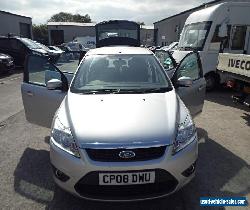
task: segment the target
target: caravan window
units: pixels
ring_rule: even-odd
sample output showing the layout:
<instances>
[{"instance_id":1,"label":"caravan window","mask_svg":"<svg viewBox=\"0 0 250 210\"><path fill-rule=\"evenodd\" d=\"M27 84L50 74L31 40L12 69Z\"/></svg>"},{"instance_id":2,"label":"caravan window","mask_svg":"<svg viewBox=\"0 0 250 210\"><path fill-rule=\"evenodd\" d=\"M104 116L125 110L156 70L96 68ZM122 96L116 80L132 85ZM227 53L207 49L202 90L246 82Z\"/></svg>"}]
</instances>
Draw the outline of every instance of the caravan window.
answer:
<instances>
[{"instance_id":1,"label":"caravan window","mask_svg":"<svg viewBox=\"0 0 250 210\"><path fill-rule=\"evenodd\" d=\"M246 29L248 27L244 26L234 26L233 31L232 42L231 49L234 50L244 50L245 41Z\"/></svg>"},{"instance_id":2,"label":"caravan window","mask_svg":"<svg viewBox=\"0 0 250 210\"><path fill-rule=\"evenodd\" d=\"M218 36L219 32L219 29L221 25L217 25L216 27L211 41L213 43L220 42L223 40ZM231 25L227 25L227 36L225 40L224 41L224 48L229 48L230 33L231 31Z\"/></svg>"}]
</instances>

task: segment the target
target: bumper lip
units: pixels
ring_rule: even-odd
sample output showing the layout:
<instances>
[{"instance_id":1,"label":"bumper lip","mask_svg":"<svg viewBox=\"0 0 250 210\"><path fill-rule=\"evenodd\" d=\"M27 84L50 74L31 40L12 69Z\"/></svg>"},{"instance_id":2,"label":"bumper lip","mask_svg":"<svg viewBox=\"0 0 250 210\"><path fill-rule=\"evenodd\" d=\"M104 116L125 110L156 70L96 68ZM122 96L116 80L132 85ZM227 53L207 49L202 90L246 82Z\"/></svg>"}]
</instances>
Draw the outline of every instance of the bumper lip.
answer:
<instances>
[{"instance_id":1,"label":"bumper lip","mask_svg":"<svg viewBox=\"0 0 250 210\"><path fill-rule=\"evenodd\" d=\"M139 162L131 163L131 166L126 164L124 165L117 163L113 165L113 162L104 162L104 164L101 162L90 160L85 151L81 150L81 158L76 158L69 154L52 144L50 144L50 153L51 163L60 170L71 177L67 182L62 182L53 175L54 180L59 187L72 194L80 198L88 200L104 202L126 202L141 201L157 199L166 197L176 192L181 188L192 180L195 176L195 172L188 177L184 177L181 173L192 164L197 160L198 152L198 143L197 139L176 154L171 156L170 162L173 162L171 166L169 167L165 160L171 151L172 147L164 154L163 158L158 159L151 161L143 161ZM90 172L95 171L124 171L143 170L152 169L156 169L158 168L163 169L171 174L178 182L177 186L172 191L165 194L156 195L150 194L135 198L127 197L121 198L113 199L97 197L93 197L79 194L75 189L75 186L78 182L82 178ZM182 165L176 172L175 170L175 166L178 161L181 161ZM187 155L189 160L188 160L183 163L183 159L186 159ZM67 163L65 165L65 159Z\"/></svg>"},{"instance_id":2,"label":"bumper lip","mask_svg":"<svg viewBox=\"0 0 250 210\"><path fill-rule=\"evenodd\" d=\"M150 196L150 193L147 197L137 198L125 199L127 198L121 199L108 199L96 198L84 196L81 195L74 190L75 191L70 191L62 186L59 180L53 175L54 180L57 185L58 186L62 189L73 195L82 199L89 200L89 201L106 202L131 202L146 201L158 199L167 197L177 192L178 191L187 184L194 178L195 174L195 171L189 178L188 176L188 181L185 182L185 184L181 185L178 184L174 190L168 193L157 196Z\"/></svg>"}]
</instances>

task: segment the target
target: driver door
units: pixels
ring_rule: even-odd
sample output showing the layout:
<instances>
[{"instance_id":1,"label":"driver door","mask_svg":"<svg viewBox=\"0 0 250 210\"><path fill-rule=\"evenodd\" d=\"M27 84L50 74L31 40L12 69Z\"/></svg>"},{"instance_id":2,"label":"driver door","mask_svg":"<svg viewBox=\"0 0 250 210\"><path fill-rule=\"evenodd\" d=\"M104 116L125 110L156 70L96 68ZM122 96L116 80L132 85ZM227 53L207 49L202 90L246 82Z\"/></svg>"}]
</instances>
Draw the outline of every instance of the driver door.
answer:
<instances>
[{"instance_id":1,"label":"driver door","mask_svg":"<svg viewBox=\"0 0 250 210\"><path fill-rule=\"evenodd\" d=\"M176 90L178 94L185 104L193 117L195 116L202 111L202 110L204 103L206 87L206 83L205 79L203 75L201 62L200 61L199 54L194 52L192 52L187 55L184 58L180 63L177 68L174 75L173 80L173 84L177 84L178 79L182 77L190 78L192 80L192 84L190 86L186 87L176 86Z\"/></svg>"},{"instance_id":2,"label":"driver door","mask_svg":"<svg viewBox=\"0 0 250 210\"><path fill-rule=\"evenodd\" d=\"M55 113L67 93L69 82L71 81L74 72L77 68L79 61L79 57L70 55L70 56L64 54L58 59L57 63L53 63L46 57L35 55L29 55L26 59L24 73L24 78L23 82L21 86L21 91L24 108L27 121L45 127L50 128ZM52 89L48 89L47 86L48 81L52 79L57 79L62 81L62 85L60 88Z\"/></svg>"}]
</instances>

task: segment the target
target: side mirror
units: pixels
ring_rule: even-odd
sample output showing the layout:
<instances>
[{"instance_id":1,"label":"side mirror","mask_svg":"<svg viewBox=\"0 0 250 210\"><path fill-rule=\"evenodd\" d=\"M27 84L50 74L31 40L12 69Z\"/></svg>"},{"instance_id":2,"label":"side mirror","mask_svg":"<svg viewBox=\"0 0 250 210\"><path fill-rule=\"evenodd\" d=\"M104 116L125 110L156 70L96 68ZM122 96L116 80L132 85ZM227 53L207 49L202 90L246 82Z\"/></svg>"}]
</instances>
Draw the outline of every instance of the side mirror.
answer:
<instances>
[{"instance_id":1,"label":"side mirror","mask_svg":"<svg viewBox=\"0 0 250 210\"><path fill-rule=\"evenodd\" d=\"M218 36L221 38L227 37L227 24L223 23L219 28Z\"/></svg>"},{"instance_id":2,"label":"side mirror","mask_svg":"<svg viewBox=\"0 0 250 210\"><path fill-rule=\"evenodd\" d=\"M177 80L176 85L178 87L190 87L193 83L192 79L189 77L181 77Z\"/></svg>"},{"instance_id":3,"label":"side mirror","mask_svg":"<svg viewBox=\"0 0 250 210\"><path fill-rule=\"evenodd\" d=\"M47 82L46 86L48 90L54 90L55 89L62 88L62 84L63 85L61 80L57 79L51 79Z\"/></svg>"}]
</instances>

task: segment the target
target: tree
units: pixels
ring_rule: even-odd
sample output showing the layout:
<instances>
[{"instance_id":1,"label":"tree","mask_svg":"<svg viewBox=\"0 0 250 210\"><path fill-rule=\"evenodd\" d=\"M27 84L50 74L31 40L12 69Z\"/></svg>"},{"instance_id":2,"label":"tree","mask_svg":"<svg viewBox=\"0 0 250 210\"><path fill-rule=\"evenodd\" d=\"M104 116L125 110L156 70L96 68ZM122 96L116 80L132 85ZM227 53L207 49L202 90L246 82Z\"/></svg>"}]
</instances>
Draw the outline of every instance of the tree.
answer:
<instances>
[{"instance_id":1,"label":"tree","mask_svg":"<svg viewBox=\"0 0 250 210\"><path fill-rule=\"evenodd\" d=\"M44 44L48 44L48 32L47 25L45 24L38 25L34 24L32 26L33 35L33 39Z\"/></svg>"},{"instance_id":2,"label":"tree","mask_svg":"<svg viewBox=\"0 0 250 210\"><path fill-rule=\"evenodd\" d=\"M89 15L87 13L86 15L74 14L64 12L60 12L60 13L55 14L47 21L52 22L73 22L90 23L91 21L91 19Z\"/></svg>"},{"instance_id":3,"label":"tree","mask_svg":"<svg viewBox=\"0 0 250 210\"><path fill-rule=\"evenodd\" d=\"M137 21L137 24L141 25L139 26L141 27L145 25L145 23L143 22Z\"/></svg>"}]
</instances>

